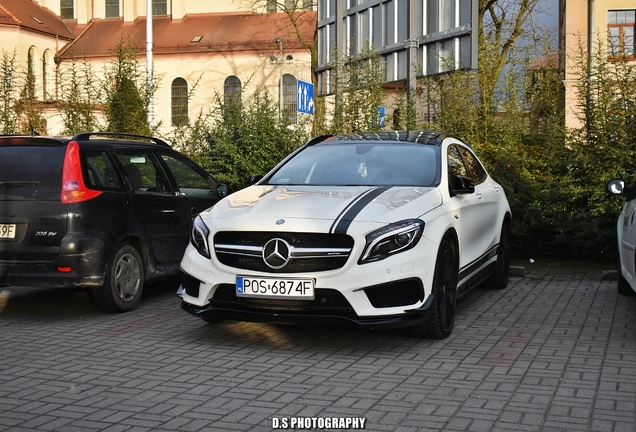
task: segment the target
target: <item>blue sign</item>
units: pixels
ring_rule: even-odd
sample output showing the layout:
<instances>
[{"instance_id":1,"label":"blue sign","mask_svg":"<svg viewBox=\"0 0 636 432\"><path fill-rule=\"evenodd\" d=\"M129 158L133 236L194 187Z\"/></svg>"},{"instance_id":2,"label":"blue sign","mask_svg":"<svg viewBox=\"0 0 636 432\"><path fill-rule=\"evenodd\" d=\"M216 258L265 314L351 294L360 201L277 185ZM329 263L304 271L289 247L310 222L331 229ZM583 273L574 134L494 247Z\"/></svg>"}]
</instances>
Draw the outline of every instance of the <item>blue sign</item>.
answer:
<instances>
[{"instance_id":1,"label":"blue sign","mask_svg":"<svg viewBox=\"0 0 636 432\"><path fill-rule=\"evenodd\" d=\"M314 115L314 85L310 83L299 80L297 82L297 112L307 114Z\"/></svg>"},{"instance_id":2,"label":"blue sign","mask_svg":"<svg viewBox=\"0 0 636 432\"><path fill-rule=\"evenodd\" d=\"M378 108L378 125L380 128L384 128L386 123L386 107L380 106Z\"/></svg>"}]
</instances>

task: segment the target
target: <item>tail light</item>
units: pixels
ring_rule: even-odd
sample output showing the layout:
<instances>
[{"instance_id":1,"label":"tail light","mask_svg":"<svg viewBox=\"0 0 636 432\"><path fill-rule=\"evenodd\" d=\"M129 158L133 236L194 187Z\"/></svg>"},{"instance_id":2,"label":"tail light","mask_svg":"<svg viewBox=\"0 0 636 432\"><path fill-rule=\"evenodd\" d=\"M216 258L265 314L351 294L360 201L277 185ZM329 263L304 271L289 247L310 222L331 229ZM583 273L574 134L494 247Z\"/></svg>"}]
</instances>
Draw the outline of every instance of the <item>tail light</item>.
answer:
<instances>
[{"instance_id":1,"label":"tail light","mask_svg":"<svg viewBox=\"0 0 636 432\"><path fill-rule=\"evenodd\" d=\"M79 146L76 141L70 141L66 150L63 168L62 179L61 201L66 204L81 202L89 200L98 196L103 192L92 190L86 187L83 179L79 151Z\"/></svg>"}]
</instances>

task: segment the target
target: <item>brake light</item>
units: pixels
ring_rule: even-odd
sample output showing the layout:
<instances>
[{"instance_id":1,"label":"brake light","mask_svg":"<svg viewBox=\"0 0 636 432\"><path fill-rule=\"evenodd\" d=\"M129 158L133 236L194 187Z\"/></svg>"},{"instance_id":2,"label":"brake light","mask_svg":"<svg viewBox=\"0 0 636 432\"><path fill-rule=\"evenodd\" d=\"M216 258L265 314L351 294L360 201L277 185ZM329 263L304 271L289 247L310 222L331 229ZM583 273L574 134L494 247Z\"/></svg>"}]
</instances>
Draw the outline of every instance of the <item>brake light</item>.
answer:
<instances>
[{"instance_id":1,"label":"brake light","mask_svg":"<svg viewBox=\"0 0 636 432\"><path fill-rule=\"evenodd\" d=\"M64 161L62 177L62 182L61 201L66 204L81 202L89 200L98 196L103 192L92 190L87 188L83 180L79 151L79 146L76 141L71 141L67 146Z\"/></svg>"}]
</instances>

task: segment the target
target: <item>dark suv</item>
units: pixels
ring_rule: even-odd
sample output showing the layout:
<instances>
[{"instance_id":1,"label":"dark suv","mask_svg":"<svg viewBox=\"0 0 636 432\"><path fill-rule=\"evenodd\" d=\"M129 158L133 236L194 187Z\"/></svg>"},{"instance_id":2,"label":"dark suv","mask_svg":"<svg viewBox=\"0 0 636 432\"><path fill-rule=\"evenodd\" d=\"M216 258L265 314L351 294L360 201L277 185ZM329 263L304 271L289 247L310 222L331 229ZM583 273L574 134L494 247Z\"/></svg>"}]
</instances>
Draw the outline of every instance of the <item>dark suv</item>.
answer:
<instances>
[{"instance_id":1,"label":"dark suv","mask_svg":"<svg viewBox=\"0 0 636 432\"><path fill-rule=\"evenodd\" d=\"M96 304L103 310L116 312L132 310L140 299L144 282L177 275L181 258L188 243L191 221L201 211L213 205L228 192L226 185L219 185L206 171L159 139L136 135L112 133L82 133L69 138L30 136L0 136L0 286L91 287Z\"/></svg>"}]
</instances>

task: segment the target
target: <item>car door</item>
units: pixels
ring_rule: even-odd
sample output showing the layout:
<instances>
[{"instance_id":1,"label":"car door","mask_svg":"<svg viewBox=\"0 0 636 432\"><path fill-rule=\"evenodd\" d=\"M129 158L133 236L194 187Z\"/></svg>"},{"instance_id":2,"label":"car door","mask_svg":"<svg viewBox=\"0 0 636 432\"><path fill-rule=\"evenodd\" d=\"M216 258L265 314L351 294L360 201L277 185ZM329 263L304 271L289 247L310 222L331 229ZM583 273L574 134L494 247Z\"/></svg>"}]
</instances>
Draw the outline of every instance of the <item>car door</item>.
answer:
<instances>
[{"instance_id":1,"label":"car door","mask_svg":"<svg viewBox=\"0 0 636 432\"><path fill-rule=\"evenodd\" d=\"M161 158L173 180L178 201L187 217L182 221L185 232L185 238L189 239L190 223L199 213L215 204L220 198L218 195L218 184L209 173L189 159L175 152L171 152L161 149L159 152Z\"/></svg>"},{"instance_id":2,"label":"car door","mask_svg":"<svg viewBox=\"0 0 636 432\"><path fill-rule=\"evenodd\" d=\"M479 266L480 258L484 258L492 246L492 239L493 225L497 225L496 214L496 206L489 206L490 195L483 186L483 180L472 178L475 174L468 169L460 150L460 145L452 144L448 146L447 157L447 167L449 179L449 187L453 185L456 177L461 176L470 178L474 183L476 179L475 193L460 193L451 198L451 208L454 208L460 245L460 269L464 269L471 265Z\"/></svg>"},{"instance_id":3,"label":"car door","mask_svg":"<svg viewBox=\"0 0 636 432\"><path fill-rule=\"evenodd\" d=\"M183 250L187 245L187 232L185 239L183 231L183 209L166 173L162 165L151 148L126 147L114 147L115 153L127 180L130 191L131 205L139 214L150 242L148 246L151 257L158 263L178 262L181 258Z\"/></svg>"},{"instance_id":4,"label":"car door","mask_svg":"<svg viewBox=\"0 0 636 432\"><path fill-rule=\"evenodd\" d=\"M620 253L621 265L623 269L622 274L633 286L636 281L636 271L635 267L636 261L635 253L636 243L636 199L631 199L625 203L621 216L621 229L622 229L619 247L620 247Z\"/></svg>"},{"instance_id":5,"label":"car door","mask_svg":"<svg viewBox=\"0 0 636 432\"><path fill-rule=\"evenodd\" d=\"M475 194L479 202L479 213L483 222L481 227L483 238L482 248L485 250L490 249L498 240L501 230L501 222L504 216L499 214L501 206L502 196L504 193L502 187L489 177L487 173L475 155L466 147L462 146L458 146L459 151L468 172L468 177L474 181L475 189Z\"/></svg>"}]
</instances>

